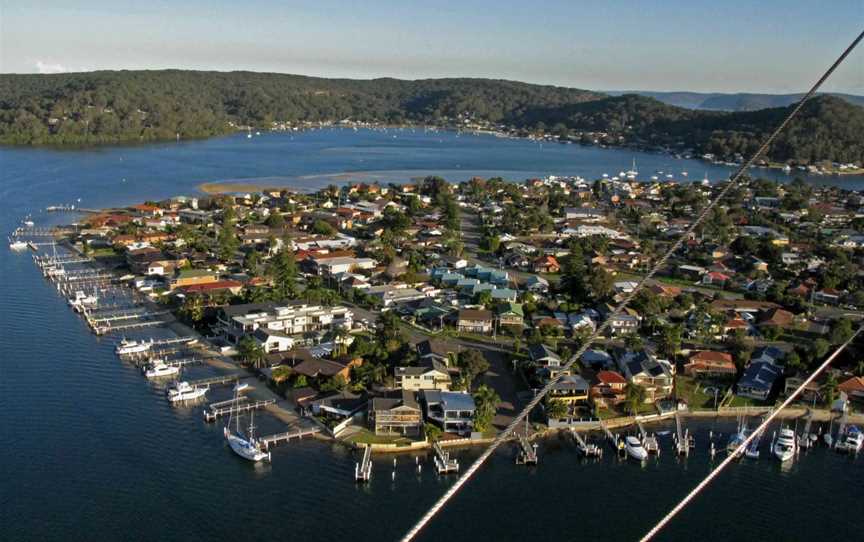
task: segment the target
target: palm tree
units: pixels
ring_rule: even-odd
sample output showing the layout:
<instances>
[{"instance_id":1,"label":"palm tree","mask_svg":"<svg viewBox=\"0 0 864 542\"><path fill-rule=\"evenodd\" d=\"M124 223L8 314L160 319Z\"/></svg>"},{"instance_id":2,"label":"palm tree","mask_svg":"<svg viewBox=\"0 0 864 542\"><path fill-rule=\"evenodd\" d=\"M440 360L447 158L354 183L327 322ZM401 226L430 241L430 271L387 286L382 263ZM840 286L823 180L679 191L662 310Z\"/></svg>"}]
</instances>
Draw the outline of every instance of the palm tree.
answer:
<instances>
[{"instance_id":1,"label":"palm tree","mask_svg":"<svg viewBox=\"0 0 864 542\"><path fill-rule=\"evenodd\" d=\"M827 377L827 378L821 389L822 394L825 399L826 403L829 407L833 403L837 396L838 390L838 383L836 377L832 374Z\"/></svg>"},{"instance_id":2,"label":"palm tree","mask_svg":"<svg viewBox=\"0 0 864 542\"><path fill-rule=\"evenodd\" d=\"M639 405L645 403L646 391L644 387L638 384L630 382L625 386L625 401L629 408L631 414L635 415L638 409Z\"/></svg>"},{"instance_id":3,"label":"palm tree","mask_svg":"<svg viewBox=\"0 0 864 542\"><path fill-rule=\"evenodd\" d=\"M476 430L482 432L488 429L495 414L497 407L501 400L499 395L491 388L485 385L481 385L473 396L475 402L476 410L474 424Z\"/></svg>"},{"instance_id":4,"label":"palm tree","mask_svg":"<svg viewBox=\"0 0 864 542\"><path fill-rule=\"evenodd\" d=\"M239 347L239 352L243 360L250 364L256 368L260 368L266 358L266 353L261 345L256 340L249 336L245 336L240 342Z\"/></svg>"}]
</instances>

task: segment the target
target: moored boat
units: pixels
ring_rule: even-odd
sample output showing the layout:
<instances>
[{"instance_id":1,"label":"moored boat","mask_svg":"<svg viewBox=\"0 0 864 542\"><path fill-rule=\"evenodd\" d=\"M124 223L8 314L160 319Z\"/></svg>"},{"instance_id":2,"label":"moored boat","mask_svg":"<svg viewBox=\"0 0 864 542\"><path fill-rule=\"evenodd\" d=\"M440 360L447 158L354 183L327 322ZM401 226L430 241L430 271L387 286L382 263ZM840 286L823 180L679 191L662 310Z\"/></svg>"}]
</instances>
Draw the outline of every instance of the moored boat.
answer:
<instances>
[{"instance_id":1,"label":"moored boat","mask_svg":"<svg viewBox=\"0 0 864 542\"><path fill-rule=\"evenodd\" d=\"M192 386L186 381L177 382L177 383L166 391L169 402L176 402L189 401L201 398L207 393L208 389L207 387Z\"/></svg>"},{"instance_id":2,"label":"moored boat","mask_svg":"<svg viewBox=\"0 0 864 542\"><path fill-rule=\"evenodd\" d=\"M630 457L639 461L645 460L647 458L648 454L637 437L633 436L627 436L624 442L625 450Z\"/></svg>"},{"instance_id":3,"label":"moored boat","mask_svg":"<svg viewBox=\"0 0 864 542\"><path fill-rule=\"evenodd\" d=\"M852 453L859 453L864 445L864 433L856 426L848 426L843 434L839 436L836 446L836 450Z\"/></svg>"},{"instance_id":4,"label":"moored boat","mask_svg":"<svg viewBox=\"0 0 864 542\"><path fill-rule=\"evenodd\" d=\"M772 452L776 458L783 462L790 460L794 457L796 450L796 435L790 428L781 428L779 433L775 441L772 446Z\"/></svg>"},{"instance_id":5,"label":"moored boat","mask_svg":"<svg viewBox=\"0 0 864 542\"><path fill-rule=\"evenodd\" d=\"M239 456L249 461L255 462L259 462L265 459L269 461L271 457L269 452L264 451L260 442L254 435L254 410L250 415L250 423L248 427L247 434L244 435L240 428L239 421L239 416L232 411L227 424L223 429L223 433L231 449ZM231 431L231 423L233 417L235 424L235 429ZM235 390L235 401L238 397L238 394Z\"/></svg>"},{"instance_id":6,"label":"moored boat","mask_svg":"<svg viewBox=\"0 0 864 542\"><path fill-rule=\"evenodd\" d=\"M150 367L145 370L145 376L149 379L163 378L178 375L180 371L179 367L169 365L161 360L157 360Z\"/></svg>"},{"instance_id":7,"label":"moored boat","mask_svg":"<svg viewBox=\"0 0 864 542\"><path fill-rule=\"evenodd\" d=\"M18 240L14 240L9 243L9 248L14 251L22 251L28 249L28 244L24 241Z\"/></svg>"},{"instance_id":8,"label":"moored boat","mask_svg":"<svg viewBox=\"0 0 864 542\"><path fill-rule=\"evenodd\" d=\"M115 350L118 355L124 355L147 352L152 346L152 341L148 342L123 339L117 346Z\"/></svg>"}]
</instances>

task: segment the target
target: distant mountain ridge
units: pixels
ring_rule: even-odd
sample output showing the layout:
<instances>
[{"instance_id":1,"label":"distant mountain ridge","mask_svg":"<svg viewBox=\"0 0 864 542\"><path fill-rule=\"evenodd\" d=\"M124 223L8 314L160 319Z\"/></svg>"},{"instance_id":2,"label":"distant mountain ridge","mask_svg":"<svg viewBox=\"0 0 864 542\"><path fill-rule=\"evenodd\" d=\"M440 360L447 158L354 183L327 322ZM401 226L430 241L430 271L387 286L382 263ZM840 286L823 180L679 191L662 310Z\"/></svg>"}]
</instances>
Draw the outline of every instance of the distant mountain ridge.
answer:
<instances>
[{"instance_id":1,"label":"distant mountain ridge","mask_svg":"<svg viewBox=\"0 0 864 542\"><path fill-rule=\"evenodd\" d=\"M632 94L653 98L666 104L684 108L713 111L752 111L769 108L789 106L798 101L804 93L790 94L743 93L708 93L684 91L628 91L607 91L606 93L613 96ZM838 97L854 105L864 107L864 96L842 93L823 93L827 95Z\"/></svg>"},{"instance_id":2,"label":"distant mountain ridge","mask_svg":"<svg viewBox=\"0 0 864 542\"><path fill-rule=\"evenodd\" d=\"M175 70L107 71L45 75L0 74L0 144L55 145L158 141L219 136L250 125L262 129L307 123L334 123L346 120L401 125L420 124L462 129L500 130L523 136L554 136L563 140L699 154L710 153L721 159L739 161L741 155L749 155L788 112L788 106L737 112L708 111L669 105L653 97L631 94L616 96L585 90L494 79L464 78L405 80L387 78L367 80L333 79L274 73ZM808 163L823 161L864 164L864 109L838 97L824 95L813 98L768 151L770 161Z\"/></svg>"}]
</instances>

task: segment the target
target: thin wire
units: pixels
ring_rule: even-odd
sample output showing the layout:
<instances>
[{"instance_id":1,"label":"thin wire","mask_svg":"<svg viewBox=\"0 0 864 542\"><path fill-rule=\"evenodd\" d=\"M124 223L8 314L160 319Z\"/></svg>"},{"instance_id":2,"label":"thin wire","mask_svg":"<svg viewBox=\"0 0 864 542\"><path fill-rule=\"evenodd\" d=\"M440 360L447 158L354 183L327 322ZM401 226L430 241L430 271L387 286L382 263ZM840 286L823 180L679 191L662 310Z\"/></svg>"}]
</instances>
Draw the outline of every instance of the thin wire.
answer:
<instances>
[{"instance_id":1,"label":"thin wire","mask_svg":"<svg viewBox=\"0 0 864 542\"><path fill-rule=\"evenodd\" d=\"M646 542L650 540L716 477L729 464L746 449L750 442L756 438L780 413L784 409L815 379L817 375L827 368L840 353L861 333L864 327L859 327L853 335L839 347L777 408L741 443L735 451L731 453L668 513L649 531L639 541Z\"/></svg>"},{"instance_id":2,"label":"thin wire","mask_svg":"<svg viewBox=\"0 0 864 542\"><path fill-rule=\"evenodd\" d=\"M756 153L741 166L722 190L701 212L693 223L655 264L653 268L639 281L637 285L615 308L612 313L571 357L563 367L559 374L548 382L457 480L402 538L402 542L410 542L423 529L489 458L500 445L504 443L518 426L597 339L603 335L610 326L611 320L622 312L642 289L667 262L670 258L696 230L720 201L724 199L748 169L766 152L777 136L799 112L807 100L812 97L826 80L852 51L864 37L863 31L798 102L786 117L760 146Z\"/></svg>"}]
</instances>

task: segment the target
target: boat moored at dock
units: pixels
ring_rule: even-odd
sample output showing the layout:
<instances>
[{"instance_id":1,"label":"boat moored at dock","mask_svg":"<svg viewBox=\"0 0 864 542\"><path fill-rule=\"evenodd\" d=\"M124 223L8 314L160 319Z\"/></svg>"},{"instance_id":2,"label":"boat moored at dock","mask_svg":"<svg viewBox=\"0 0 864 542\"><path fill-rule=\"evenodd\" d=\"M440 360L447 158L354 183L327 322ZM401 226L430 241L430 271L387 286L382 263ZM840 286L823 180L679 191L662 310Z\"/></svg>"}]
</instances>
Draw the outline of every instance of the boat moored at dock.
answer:
<instances>
[{"instance_id":1,"label":"boat moored at dock","mask_svg":"<svg viewBox=\"0 0 864 542\"><path fill-rule=\"evenodd\" d=\"M118 355L126 355L146 352L149 351L153 343L146 341L139 341L123 339L117 346L115 350Z\"/></svg>"},{"instance_id":2,"label":"boat moored at dock","mask_svg":"<svg viewBox=\"0 0 864 542\"><path fill-rule=\"evenodd\" d=\"M624 440L624 446L628 456L638 461L642 461L646 459L648 455L648 453L642 445L641 441L636 436L627 436Z\"/></svg>"},{"instance_id":3,"label":"boat moored at dock","mask_svg":"<svg viewBox=\"0 0 864 542\"><path fill-rule=\"evenodd\" d=\"M166 364L163 360L157 360L150 367L145 370L145 376L149 379L163 378L177 375L181 372L179 367Z\"/></svg>"},{"instance_id":4,"label":"boat moored at dock","mask_svg":"<svg viewBox=\"0 0 864 542\"><path fill-rule=\"evenodd\" d=\"M166 393L169 401L173 403L196 400L206 395L209 388L200 386L193 386L185 381L175 383L172 387L167 389Z\"/></svg>"},{"instance_id":5,"label":"boat moored at dock","mask_svg":"<svg viewBox=\"0 0 864 542\"><path fill-rule=\"evenodd\" d=\"M793 430L788 428L781 428L777 437L772 446L772 453L782 462L790 461L795 456L796 450L796 436Z\"/></svg>"},{"instance_id":6,"label":"boat moored at dock","mask_svg":"<svg viewBox=\"0 0 864 542\"><path fill-rule=\"evenodd\" d=\"M855 454L861 451L862 447L864 447L864 433L856 426L849 426L840 437L839 435L836 445L836 449L839 451L851 453Z\"/></svg>"}]
</instances>

